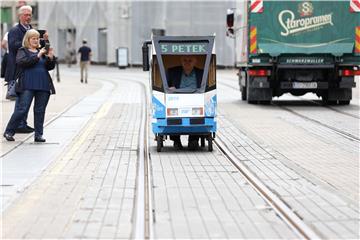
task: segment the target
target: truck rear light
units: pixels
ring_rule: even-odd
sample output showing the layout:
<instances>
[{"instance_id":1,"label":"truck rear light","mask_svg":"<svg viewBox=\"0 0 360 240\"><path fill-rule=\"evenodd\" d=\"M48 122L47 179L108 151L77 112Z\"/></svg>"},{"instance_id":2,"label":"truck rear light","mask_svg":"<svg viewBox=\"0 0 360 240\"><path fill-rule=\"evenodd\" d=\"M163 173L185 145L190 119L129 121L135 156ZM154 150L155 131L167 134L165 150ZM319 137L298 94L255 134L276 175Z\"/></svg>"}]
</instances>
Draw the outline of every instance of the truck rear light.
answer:
<instances>
[{"instance_id":1,"label":"truck rear light","mask_svg":"<svg viewBox=\"0 0 360 240\"><path fill-rule=\"evenodd\" d=\"M167 111L167 115L170 116L177 116L178 114L178 109L176 108L168 108Z\"/></svg>"},{"instance_id":2,"label":"truck rear light","mask_svg":"<svg viewBox=\"0 0 360 240\"><path fill-rule=\"evenodd\" d=\"M262 69L252 69L248 70L249 77L250 76L269 76L270 74L270 70Z\"/></svg>"},{"instance_id":3,"label":"truck rear light","mask_svg":"<svg viewBox=\"0 0 360 240\"><path fill-rule=\"evenodd\" d=\"M340 73L341 76L351 76L360 75L360 70L356 70L344 69L346 70L341 70Z\"/></svg>"}]
</instances>

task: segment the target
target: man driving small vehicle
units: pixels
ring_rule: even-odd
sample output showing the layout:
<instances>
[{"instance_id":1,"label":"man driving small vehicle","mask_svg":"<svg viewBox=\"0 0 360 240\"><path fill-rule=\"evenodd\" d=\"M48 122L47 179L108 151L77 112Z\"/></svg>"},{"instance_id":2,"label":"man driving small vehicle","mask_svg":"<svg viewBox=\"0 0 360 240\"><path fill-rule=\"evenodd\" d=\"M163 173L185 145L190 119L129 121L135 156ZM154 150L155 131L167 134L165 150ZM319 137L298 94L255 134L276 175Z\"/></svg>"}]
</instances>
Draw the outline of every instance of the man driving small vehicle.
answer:
<instances>
[{"instance_id":1,"label":"man driving small vehicle","mask_svg":"<svg viewBox=\"0 0 360 240\"><path fill-rule=\"evenodd\" d=\"M200 88L203 74L203 70L196 67L195 66L197 62L197 58L192 55L184 55L180 57L181 66L172 67L168 69L167 76L168 81L169 79L168 85L170 90L181 89L194 89ZM196 150L199 146L199 135L189 135L188 142L188 146L190 150ZM173 135L169 138L174 141L174 147L177 149L182 149L183 147L180 139L180 135Z\"/></svg>"}]
</instances>

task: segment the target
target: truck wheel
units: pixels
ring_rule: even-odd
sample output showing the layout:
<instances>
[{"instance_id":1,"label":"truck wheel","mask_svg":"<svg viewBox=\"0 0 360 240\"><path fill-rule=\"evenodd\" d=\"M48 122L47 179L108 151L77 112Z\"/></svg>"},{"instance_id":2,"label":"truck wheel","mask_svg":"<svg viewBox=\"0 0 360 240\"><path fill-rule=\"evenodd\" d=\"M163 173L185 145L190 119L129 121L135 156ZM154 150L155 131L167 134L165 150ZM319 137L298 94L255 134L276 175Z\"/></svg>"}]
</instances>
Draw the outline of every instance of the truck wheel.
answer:
<instances>
[{"instance_id":1,"label":"truck wheel","mask_svg":"<svg viewBox=\"0 0 360 240\"><path fill-rule=\"evenodd\" d=\"M259 100L260 104L265 105L270 105L271 103L271 101L263 100L264 101L260 101Z\"/></svg>"},{"instance_id":2,"label":"truck wheel","mask_svg":"<svg viewBox=\"0 0 360 240\"><path fill-rule=\"evenodd\" d=\"M240 87L241 95L241 99L245 101L247 98L246 87L242 86Z\"/></svg>"},{"instance_id":3,"label":"truck wheel","mask_svg":"<svg viewBox=\"0 0 360 240\"><path fill-rule=\"evenodd\" d=\"M162 136L158 135L157 136L157 152L161 152L161 150L163 146L163 140Z\"/></svg>"},{"instance_id":4,"label":"truck wheel","mask_svg":"<svg viewBox=\"0 0 360 240\"><path fill-rule=\"evenodd\" d=\"M322 96L322 101L323 105L336 105L337 103L337 101L335 100L329 100L328 97L327 93L323 95Z\"/></svg>"}]
</instances>

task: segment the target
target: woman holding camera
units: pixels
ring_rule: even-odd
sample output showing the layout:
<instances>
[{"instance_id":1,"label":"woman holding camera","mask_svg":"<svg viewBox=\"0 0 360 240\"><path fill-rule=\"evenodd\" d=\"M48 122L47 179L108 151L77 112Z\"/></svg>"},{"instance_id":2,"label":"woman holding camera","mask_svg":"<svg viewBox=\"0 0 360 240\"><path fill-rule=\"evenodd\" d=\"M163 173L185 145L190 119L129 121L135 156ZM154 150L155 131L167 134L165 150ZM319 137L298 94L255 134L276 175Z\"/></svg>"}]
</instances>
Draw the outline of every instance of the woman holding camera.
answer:
<instances>
[{"instance_id":1,"label":"woman holding camera","mask_svg":"<svg viewBox=\"0 0 360 240\"><path fill-rule=\"evenodd\" d=\"M48 51L46 48L38 49L40 47L39 36L40 36L39 32L33 29L29 29L26 33L23 39L22 46L18 51L16 57L17 68L16 73L18 80L16 90L19 96L19 108L15 109L8 123L4 134L3 135L7 141L14 141L15 130L21 120L27 113L31 105L33 99L35 99L34 110L35 142L45 142L46 140L42 137L43 133L43 127L45 115L45 110L51 94L55 94L55 89L52 80L48 71L54 69L55 65L53 50L50 47Z\"/></svg>"}]
</instances>

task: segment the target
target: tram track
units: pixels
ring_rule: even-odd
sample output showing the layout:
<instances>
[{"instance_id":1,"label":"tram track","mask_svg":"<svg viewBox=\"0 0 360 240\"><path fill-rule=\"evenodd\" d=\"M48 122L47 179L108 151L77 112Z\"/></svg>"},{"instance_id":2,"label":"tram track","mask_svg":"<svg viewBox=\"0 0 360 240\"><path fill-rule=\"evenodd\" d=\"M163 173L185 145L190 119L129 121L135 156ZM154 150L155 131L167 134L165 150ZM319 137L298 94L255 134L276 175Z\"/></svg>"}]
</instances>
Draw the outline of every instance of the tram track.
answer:
<instances>
[{"instance_id":1,"label":"tram track","mask_svg":"<svg viewBox=\"0 0 360 240\"><path fill-rule=\"evenodd\" d=\"M152 198L151 167L150 160L150 156L148 142L148 137L149 129L148 131L149 121L148 115L149 103L149 95L145 84L139 81L134 81L141 86L144 92L142 99L142 115L139 133L139 142L138 159L136 189L136 196L134 209L135 209L134 213L135 223L132 236L136 239L148 239L152 238L151 224L153 219Z\"/></svg>"},{"instance_id":2,"label":"tram track","mask_svg":"<svg viewBox=\"0 0 360 240\"><path fill-rule=\"evenodd\" d=\"M150 99L148 90L146 84L138 79L142 79L138 77L125 76L120 79L123 81L128 81L139 85L144 93L142 96L141 101L142 111L138 142L138 160L136 176L136 186L134 203L133 220L134 225L132 231L131 238L138 239L151 239L153 234L151 225L155 218L154 214L153 203L152 185L150 156L148 138L149 140L149 114L148 110L150 109L149 105ZM116 81L119 79L113 78L109 78L105 79L101 78L97 78L98 80L109 81Z\"/></svg>"},{"instance_id":3,"label":"tram track","mask_svg":"<svg viewBox=\"0 0 360 240\"><path fill-rule=\"evenodd\" d=\"M275 101L272 101L270 105L278 107L290 113L307 121L314 123L330 130L338 135L339 135L351 141L358 142L360 142L360 138L352 134L345 131L339 129L323 122L310 117L300 113L293 110L288 107L282 106L279 102ZM321 106L335 112L351 117L358 119L360 119L358 116L335 109L329 106L325 106L312 100L302 99L304 98L298 98L303 101L310 102L319 106ZM220 83L223 85L230 88L235 89L237 89L235 87L230 85L231 84L224 83Z\"/></svg>"},{"instance_id":4,"label":"tram track","mask_svg":"<svg viewBox=\"0 0 360 240\"><path fill-rule=\"evenodd\" d=\"M348 116L353 118L360 119L360 116L358 115L357 115L343 111L340 110L328 105L324 105L321 100L314 100L308 99L301 97L297 97L299 99L304 102L307 102L317 106L323 107L331 110L332 111L336 112L340 114ZM222 82L221 83L221 84L228 87L233 89L237 91L240 91L238 90L240 89L236 88L230 84ZM293 96L295 97L297 96Z\"/></svg>"},{"instance_id":5,"label":"tram track","mask_svg":"<svg viewBox=\"0 0 360 240\"><path fill-rule=\"evenodd\" d=\"M306 224L299 215L298 215L279 197L269 188L254 174L236 157L222 140L220 136L216 136L218 137L214 141L215 145L219 150L232 165L237 168L240 173L246 180L255 190L272 208L276 213L290 228L294 230L297 235L301 238L308 239L321 239L322 237Z\"/></svg>"},{"instance_id":6,"label":"tram track","mask_svg":"<svg viewBox=\"0 0 360 240\"><path fill-rule=\"evenodd\" d=\"M327 105L323 105L322 102L319 102L315 100L311 100L299 97L302 101L305 101L310 102L319 106L321 106L331 110L338 113L348 116L353 118L360 119L360 116L358 115L353 114L342 111L338 109L336 109L333 107Z\"/></svg>"},{"instance_id":7,"label":"tram track","mask_svg":"<svg viewBox=\"0 0 360 240\"><path fill-rule=\"evenodd\" d=\"M128 81L139 85L144 93L142 96L141 101L142 111L138 142L138 160L136 176L136 186L134 203L133 220L134 225L132 231L131 238L138 239L151 239L153 234L151 225L155 218L154 214L153 203L152 185L150 156L148 138L149 140L149 114L148 110L150 109L149 105L150 99L148 90L146 84L140 80L140 77L125 76L120 79L123 81ZM109 81L116 81L119 79L113 78L109 78L105 79L101 78L97 78L98 80Z\"/></svg>"},{"instance_id":8,"label":"tram track","mask_svg":"<svg viewBox=\"0 0 360 240\"><path fill-rule=\"evenodd\" d=\"M286 111L303 119L309 121L326 128L331 130L335 133L349 140L357 142L360 142L360 138L349 133L345 131L338 129L327 124L317 120L304 115L293 110L287 107L281 106L275 103L272 103L272 105L276 106Z\"/></svg>"}]
</instances>

